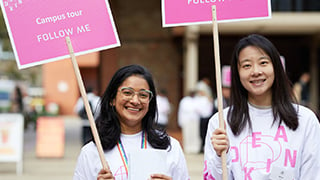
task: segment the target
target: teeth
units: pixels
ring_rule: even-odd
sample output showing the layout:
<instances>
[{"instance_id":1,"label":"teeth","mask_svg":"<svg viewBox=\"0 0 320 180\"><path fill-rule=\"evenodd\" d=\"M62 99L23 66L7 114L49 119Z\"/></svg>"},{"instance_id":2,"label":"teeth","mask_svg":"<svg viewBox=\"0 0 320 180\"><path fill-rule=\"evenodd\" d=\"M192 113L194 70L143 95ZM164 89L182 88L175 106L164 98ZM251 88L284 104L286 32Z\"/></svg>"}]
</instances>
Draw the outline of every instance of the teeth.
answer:
<instances>
[{"instance_id":1,"label":"teeth","mask_svg":"<svg viewBox=\"0 0 320 180\"><path fill-rule=\"evenodd\" d=\"M254 80L256 81L251 81L252 83L257 84L261 84L265 81L263 80Z\"/></svg>"},{"instance_id":2,"label":"teeth","mask_svg":"<svg viewBox=\"0 0 320 180\"><path fill-rule=\"evenodd\" d=\"M126 108L129 110L135 111L139 111L139 109L131 108Z\"/></svg>"},{"instance_id":3,"label":"teeth","mask_svg":"<svg viewBox=\"0 0 320 180\"><path fill-rule=\"evenodd\" d=\"M258 81L253 81L253 83L260 83L264 81L262 80L256 80Z\"/></svg>"}]
</instances>

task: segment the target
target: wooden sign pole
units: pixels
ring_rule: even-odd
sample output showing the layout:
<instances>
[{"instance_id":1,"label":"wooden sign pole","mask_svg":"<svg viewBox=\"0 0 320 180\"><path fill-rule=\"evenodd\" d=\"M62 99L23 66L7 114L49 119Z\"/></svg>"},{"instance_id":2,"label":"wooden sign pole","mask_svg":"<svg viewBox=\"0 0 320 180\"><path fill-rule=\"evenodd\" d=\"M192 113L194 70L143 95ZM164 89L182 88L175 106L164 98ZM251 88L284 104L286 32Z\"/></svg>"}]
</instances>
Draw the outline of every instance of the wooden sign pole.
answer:
<instances>
[{"instance_id":1,"label":"wooden sign pole","mask_svg":"<svg viewBox=\"0 0 320 180\"><path fill-rule=\"evenodd\" d=\"M102 163L103 169L109 169L109 167L104 155L103 149L101 143L95 123L95 122L90 105L89 104L87 96L83 82L81 76L79 68L76 60L71 42L70 37L66 36L66 41L71 59L73 67L77 80L81 95L82 96L85 107L89 121L91 129L98 151L101 162Z\"/></svg>"},{"instance_id":2,"label":"wooden sign pole","mask_svg":"<svg viewBox=\"0 0 320 180\"><path fill-rule=\"evenodd\" d=\"M217 19L216 12L216 7L214 4L212 7L213 27L213 35L215 60L216 81L217 94L218 106L219 128L226 128L224 127L223 110L223 99L222 92L221 77L221 73L219 47L219 39ZM223 180L227 180L228 178L227 166L226 159L226 151L223 151L221 155L223 176Z\"/></svg>"}]
</instances>

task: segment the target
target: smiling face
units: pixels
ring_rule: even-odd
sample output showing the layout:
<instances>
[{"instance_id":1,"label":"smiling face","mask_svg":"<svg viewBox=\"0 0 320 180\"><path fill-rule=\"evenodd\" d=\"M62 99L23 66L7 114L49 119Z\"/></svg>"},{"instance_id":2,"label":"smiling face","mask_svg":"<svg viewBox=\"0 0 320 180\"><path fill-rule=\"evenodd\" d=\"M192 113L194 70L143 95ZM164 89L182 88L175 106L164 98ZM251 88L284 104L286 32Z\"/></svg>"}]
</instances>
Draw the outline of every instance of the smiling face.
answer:
<instances>
[{"instance_id":1,"label":"smiling face","mask_svg":"<svg viewBox=\"0 0 320 180\"><path fill-rule=\"evenodd\" d=\"M238 66L238 70L241 83L248 92L248 101L256 105L267 106L271 106L272 96L272 86L275 78L274 73L273 65L271 60L269 56L261 49L253 46L248 46L242 50L239 54Z\"/></svg>"},{"instance_id":2,"label":"smiling face","mask_svg":"<svg viewBox=\"0 0 320 180\"><path fill-rule=\"evenodd\" d=\"M149 86L146 80L140 76L136 75L132 75L134 76L130 76L119 86L117 94L115 98L112 103L115 107L117 112L121 127L121 129L122 133L127 134L133 134L138 132L142 130L142 120L143 118L147 113L149 109L149 102L145 103L142 103L139 99L138 94L135 94L132 99L128 100L123 96L120 91L122 87L127 87L132 89L136 92L138 92L142 90L149 90Z\"/></svg>"}]
</instances>

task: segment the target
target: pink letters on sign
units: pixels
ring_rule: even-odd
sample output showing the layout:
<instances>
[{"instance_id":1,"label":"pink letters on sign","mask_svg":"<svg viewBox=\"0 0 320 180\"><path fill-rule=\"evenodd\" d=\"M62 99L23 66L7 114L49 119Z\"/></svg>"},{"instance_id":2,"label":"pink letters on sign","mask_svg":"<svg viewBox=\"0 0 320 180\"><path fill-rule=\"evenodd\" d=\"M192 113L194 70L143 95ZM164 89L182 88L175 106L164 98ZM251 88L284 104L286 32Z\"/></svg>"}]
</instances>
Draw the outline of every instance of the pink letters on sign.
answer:
<instances>
[{"instance_id":1,"label":"pink letters on sign","mask_svg":"<svg viewBox=\"0 0 320 180\"><path fill-rule=\"evenodd\" d=\"M17 62L19 68L25 68L69 57L68 49L65 41L65 37L69 36L72 42L73 48L76 55L83 54L120 46L119 39L115 27L109 5L107 0L96 0L92 1L84 0L35 0L31 1L25 0L1 0L1 7L6 23L8 31Z\"/></svg>"},{"instance_id":2,"label":"pink letters on sign","mask_svg":"<svg viewBox=\"0 0 320 180\"><path fill-rule=\"evenodd\" d=\"M212 22L212 5L216 5L217 17L217 21L230 21L250 19L268 18L271 17L271 6L270 0L162 0L162 19L164 27L177 26L197 24L203 24Z\"/></svg>"}]
</instances>

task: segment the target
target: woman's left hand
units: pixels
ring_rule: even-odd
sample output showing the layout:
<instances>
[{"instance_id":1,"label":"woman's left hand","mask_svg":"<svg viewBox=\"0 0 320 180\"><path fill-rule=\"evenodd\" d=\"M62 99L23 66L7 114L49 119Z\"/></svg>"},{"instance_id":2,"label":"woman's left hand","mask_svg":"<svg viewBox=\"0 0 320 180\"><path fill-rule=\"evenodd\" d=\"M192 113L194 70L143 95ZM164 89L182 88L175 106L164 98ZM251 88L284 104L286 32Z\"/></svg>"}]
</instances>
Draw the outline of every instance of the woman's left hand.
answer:
<instances>
[{"instance_id":1,"label":"woman's left hand","mask_svg":"<svg viewBox=\"0 0 320 180\"><path fill-rule=\"evenodd\" d=\"M152 174L149 179L150 180L172 180L172 178L163 174Z\"/></svg>"}]
</instances>

